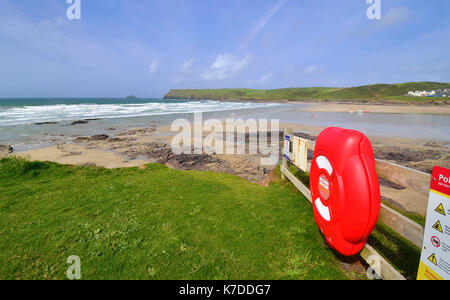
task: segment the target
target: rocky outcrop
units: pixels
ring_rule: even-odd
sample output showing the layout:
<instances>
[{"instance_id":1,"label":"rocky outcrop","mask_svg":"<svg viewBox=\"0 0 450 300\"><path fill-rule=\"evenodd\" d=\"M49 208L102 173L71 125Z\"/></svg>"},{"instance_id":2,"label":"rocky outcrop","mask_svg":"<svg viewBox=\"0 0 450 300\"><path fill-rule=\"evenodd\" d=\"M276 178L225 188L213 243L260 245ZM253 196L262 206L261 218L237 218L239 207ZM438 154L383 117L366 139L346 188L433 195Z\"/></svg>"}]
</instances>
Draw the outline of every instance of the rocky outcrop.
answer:
<instances>
[{"instance_id":1,"label":"rocky outcrop","mask_svg":"<svg viewBox=\"0 0 450 300\"><path fill-rule=\"evenodd\" d=\"M68 125L72 126L77 125L81 125L88 124L89 122L89 120L79 120L77 121L72 122Z\"/></svg>"},{"instance_id":2,"label":"rocky outcrop","mask_svg":"<svg viewBox=\"0 0 450 300\"><path fill-rule=\"evenodd\" d=\"M199 154L174 154L170 146L164 143L152 142L147 143L131 145L121 152L122 155L126 155L131 159L136 159L139 157L145 157L154 159L156 163L164 164L174 169L181 170L192 170L211 171L238 175L250 181L258 182L264 178L268 170L258 166L258 164L245 157L245 155L234 157L235 156ZM194 153L194 148L191 152Z\"/></svg>"},{"instance_id":3,"label":"rocky outcrop","mask_svg":"<svg viewBox=\"0 0 450 300\"><path fill-rule=\"evenodd\" d=\"M404 148L394 146L392 147L385 147L376 148L375 154L375 158L378 159L385 160L394 161L398 163L419 162L424 161L430 159L439 159L442 157L442 153L438 151L432 150L421 150L421 151Z\"/></svg>"},{"instance_id":4,"label":"rocky outcrop","mask_svg":"<svg viewBox=\"0 0 450 300\"><path fill-rule=\"evenodd\" d=\"M94 135L90 137L79 137L75 139L74 140L75 143L87 143L97 141L104 141L109 139L109 136L105 134L100 134L102 135Z\"/></svg>"},{"instance_id":5,"label":"rocky outcrop","mask_svg":"<svg viewBox=\"0 0 450 300\"><path fill-rule=\"evenodd\" d=\"M51 125L58 124L58 122L37 122L39 123L34 123L34 124L39 126L44 125Z\"/></svg>"},{"instance_id":6,"label":"rocky outcrop","mask_svg":"<svg viewBox=\"0 0 450 300\"><path fill-rule=\"evenodd\" d=\"M13 153L14 150L12 146L8 145L0 145L0 156L5 156L10 154Z\"/></svg>"},{"instance_id":7,"label":"rocky outcrop","mask_svg":"<svg viewBox=\"0 0 450 300\"><path fill-rule=\"evenodd\" d=\"M156 131L156 128L137 128L139 129L134 129L117 134L117 136L132 136L140 134L145 134L152 133Z\"/></svg>"}]
</instances>

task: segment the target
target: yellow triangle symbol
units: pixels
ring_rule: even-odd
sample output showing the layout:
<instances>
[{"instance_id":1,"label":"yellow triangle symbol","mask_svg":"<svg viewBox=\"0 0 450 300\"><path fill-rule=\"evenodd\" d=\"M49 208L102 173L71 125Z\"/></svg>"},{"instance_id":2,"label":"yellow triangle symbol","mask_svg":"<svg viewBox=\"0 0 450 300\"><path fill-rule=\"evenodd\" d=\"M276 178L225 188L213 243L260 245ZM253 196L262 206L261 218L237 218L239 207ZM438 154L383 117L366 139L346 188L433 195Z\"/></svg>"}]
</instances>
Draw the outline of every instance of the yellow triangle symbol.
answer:
<instances>
[{"instance_id":1,"label":"yellow triangle symbol","mask_svg":"<svg viewBox=\"0 0 450 300\"><path fill-rule=\"evenodd\" d=\"M445 210L442 203L436 208L436 209L435 211L445 216L446 216Z\"/></svg>"},{"instance_id":2,"label":"yellow triangle symbol","mask_svg":"<svg viewBox=\"0 0 450 300\"><path fill-rule=\"evenodd\" d=\"M427 259L435 265L438 266L437 259L436 260L436 256L437 255L433 254Z\"/></svg>"},{"instance_id":3,"label":"yellow triangle symbol","mask_svg":"<svg viewBox=\"0 0 450 300\"><path fill-rule=\"evenodd\" d=\"M443 233L443 231L440 221L439 221L432 227L435 229L442 233Z\"/></svg>"}]
</instances>

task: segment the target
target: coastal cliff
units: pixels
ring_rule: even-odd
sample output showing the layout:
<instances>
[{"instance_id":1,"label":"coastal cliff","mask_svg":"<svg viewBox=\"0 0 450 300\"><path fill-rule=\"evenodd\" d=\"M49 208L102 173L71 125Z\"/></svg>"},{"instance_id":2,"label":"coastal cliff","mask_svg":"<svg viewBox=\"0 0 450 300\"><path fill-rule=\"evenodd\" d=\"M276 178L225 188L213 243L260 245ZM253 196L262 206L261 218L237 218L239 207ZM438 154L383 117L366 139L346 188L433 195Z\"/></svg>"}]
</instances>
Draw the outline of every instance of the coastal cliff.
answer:
<instances>
[{"instance_id":1,"label":"coastal cliff","mask_svg":"<svg viewBox=\"0 0 450 300\"><path fill-rule=\"evenodd\" d=\"M298 88L289 88L269 90L243 89L174 89L169 91L164 97L166 99L182 99L201 100L205 99L223 101L268 101L272 102L277 101L344 101L386 103L397 103L434 104L450 104L450 97L412 97L406 96L410 91L446 89L450 88L450 83L418 82L413 83L393 84L379 84L355 87L342 88L326 87Z\"/></svg>"}]
</instances>

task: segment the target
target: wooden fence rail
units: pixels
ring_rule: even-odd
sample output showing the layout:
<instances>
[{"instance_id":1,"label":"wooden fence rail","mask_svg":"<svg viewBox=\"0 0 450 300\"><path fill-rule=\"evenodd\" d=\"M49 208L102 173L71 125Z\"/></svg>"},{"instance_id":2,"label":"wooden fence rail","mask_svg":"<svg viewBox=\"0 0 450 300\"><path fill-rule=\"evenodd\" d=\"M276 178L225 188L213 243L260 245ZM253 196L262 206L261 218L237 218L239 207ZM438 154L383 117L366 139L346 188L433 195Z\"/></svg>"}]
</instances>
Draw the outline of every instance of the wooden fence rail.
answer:
<instances>
[{"instance_id":1,"label":"wooden fence rail","mask_svg":"<svg viewBox=\"0 0 450 300\"><path fill-rule=\"evenodd\" d=\"M409 187L425 195L426 195L431 177L427 174L388 162L377 160L376 165L378 175L395 183ZM422 226L410 219L381 203L380 216L379 221L388 226L403 237L411 242L421 249L423 242L424 230ZM379 271L382 278L388 280L405 280L405 277L402 275L379 254L370 245L366 245L360 255L369 265L375 268L374 261L378 262ZM297 177L290 172L288 160L284 159L281 168L281 172L283 177L288 180L305 196L308 201L312 203L311 192ZM312 151L315 147L315 142L308 140L308 148ZM286 129L286 135L292 136L292 130ZM311 165L309 161L308 166L308 171Z\"/></svg>"}]
</instances>

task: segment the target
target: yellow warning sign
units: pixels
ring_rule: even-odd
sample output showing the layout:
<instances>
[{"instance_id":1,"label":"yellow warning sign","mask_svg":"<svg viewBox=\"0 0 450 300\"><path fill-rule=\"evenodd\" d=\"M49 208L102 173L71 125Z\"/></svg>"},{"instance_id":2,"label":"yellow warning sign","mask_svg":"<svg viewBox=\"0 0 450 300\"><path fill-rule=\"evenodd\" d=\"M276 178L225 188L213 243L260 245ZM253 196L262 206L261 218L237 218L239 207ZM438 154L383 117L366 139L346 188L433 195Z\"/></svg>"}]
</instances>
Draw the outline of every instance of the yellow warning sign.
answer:
<instances>
[{"instance_id":1,"label":"yellow warning sign","mask_svg":"<svg viewBox=\"0 0 450 300\"><path fill-rule=\"evenodd\" d=\"M443 278L433 270L427 266L427 265L422 262L420 262L420 263L417 280L444 280L444 278Z\"/></svg>"},{"instance_id":2,"label":"yellow warning sign","mask_svg":"<svg viewBox=\"0 0 450 300\"><path fill-rule=\"evenodd\" d=\"M433 228L437 230L442 233L443 233L443 231L440 221L436 221L438 222L434 225L433 224Z\"/></svg>"},{"instance_id":3,"label":"yellow warning sign","mask_svg":"<svg viewBox=\"0 0 450 300\"><path fill-rule=\"evenodd\" d=\"M438 265L436 257L437 256L433 253L428 259L430 261L435 265L437 266Z\"/></svg>"},{"instance_id":4,"label":"yellow warning sign","mask_svg":"<svg viewBox=\"0 0 450 300\"><path fill-rule=\"evenodd\" d=\"M445 210L443 204L441 203L436 209L435 211L438 213L439 213L444 216L446 216Z\"/></svg>"}]
</instances>

